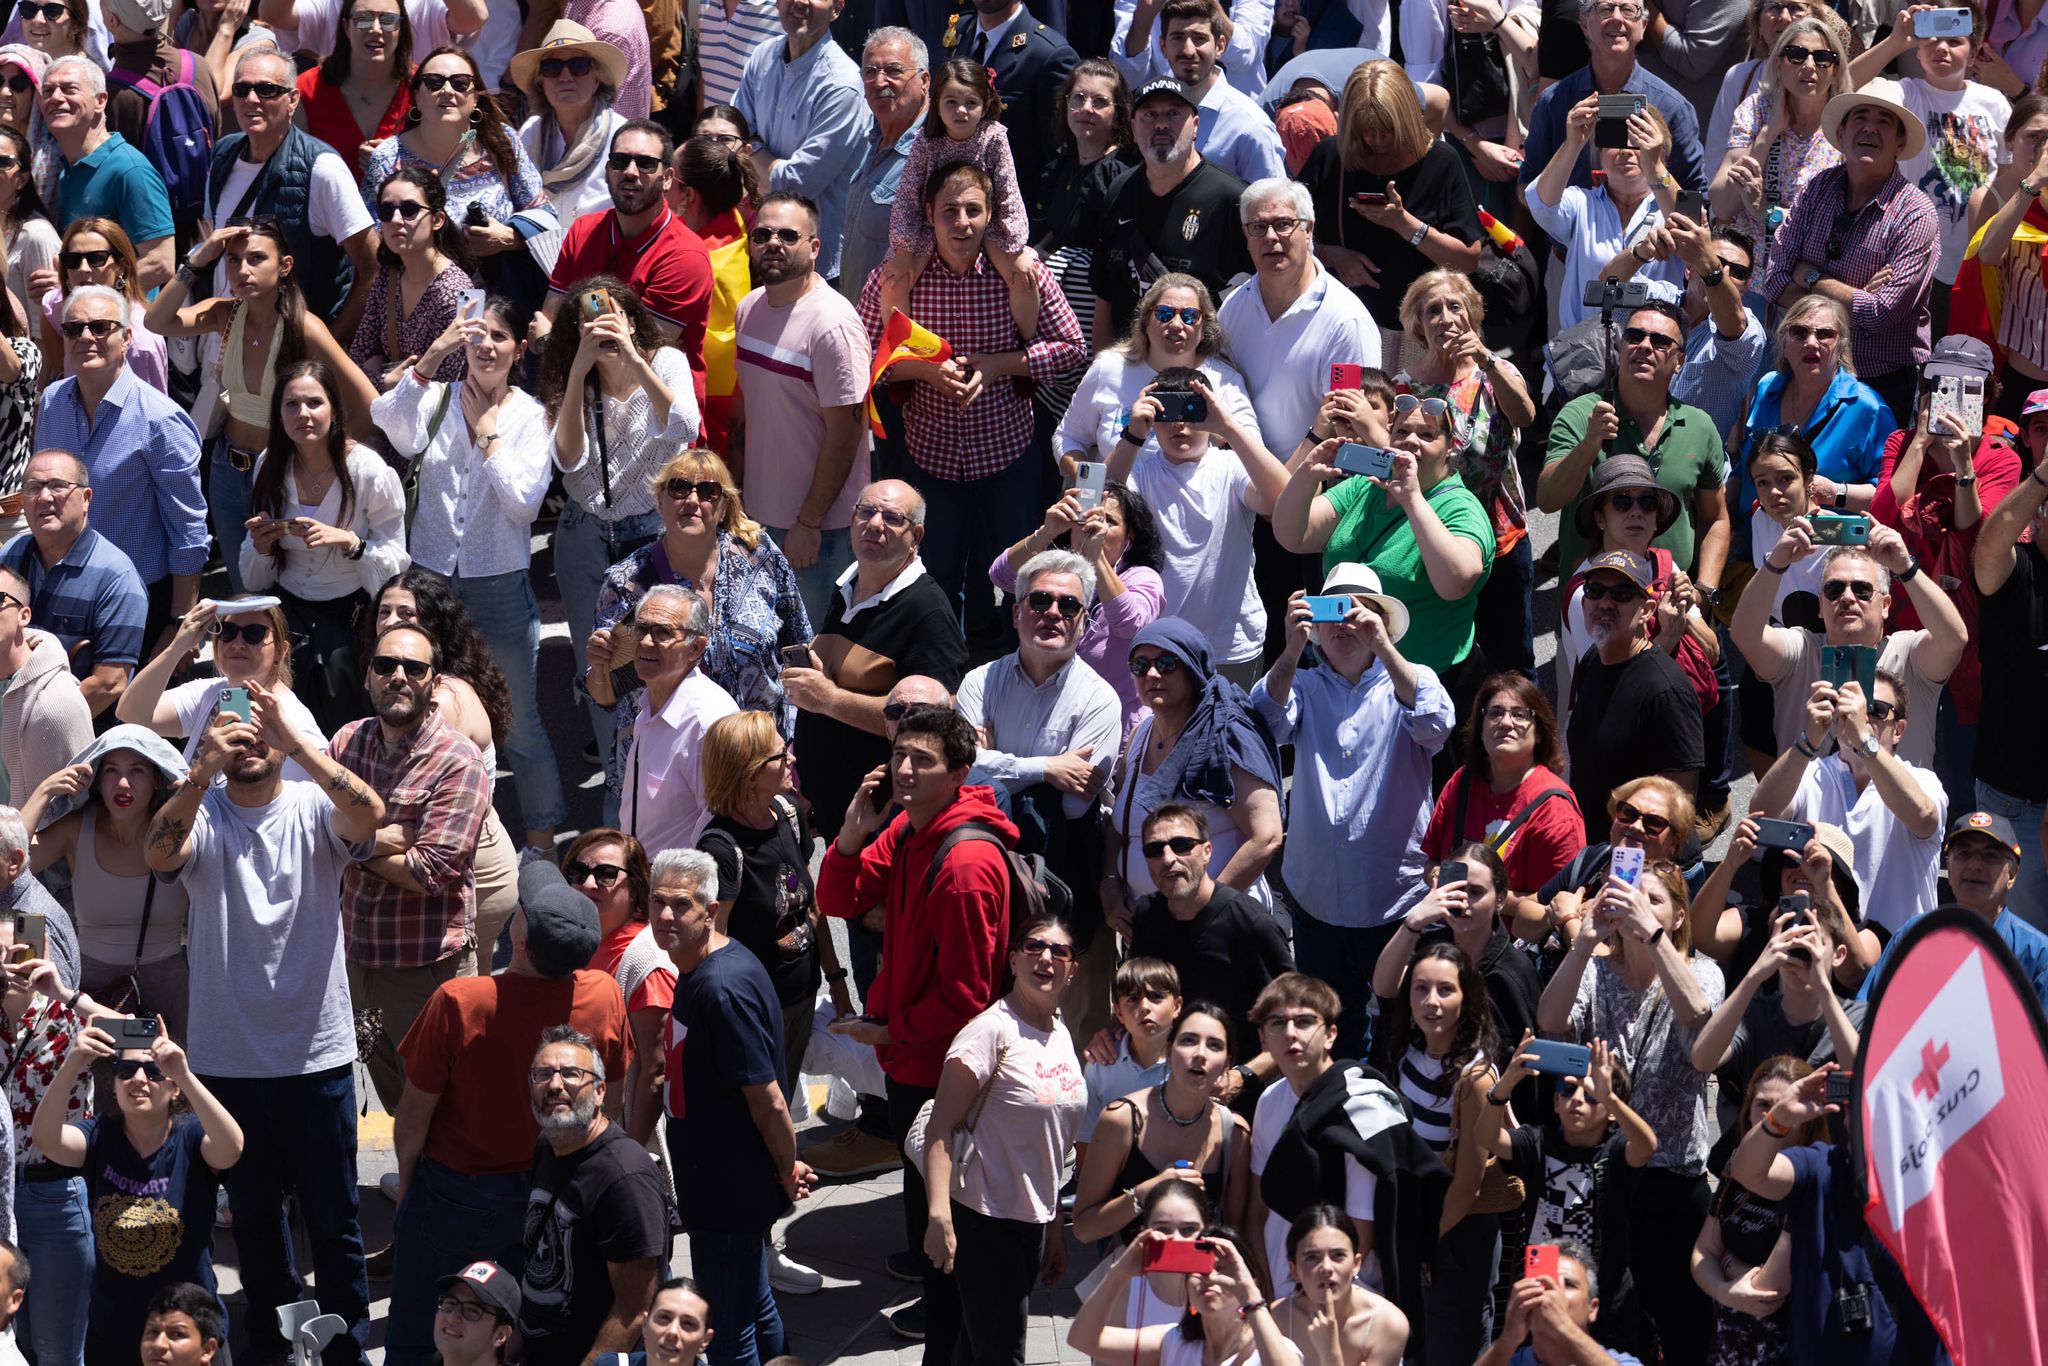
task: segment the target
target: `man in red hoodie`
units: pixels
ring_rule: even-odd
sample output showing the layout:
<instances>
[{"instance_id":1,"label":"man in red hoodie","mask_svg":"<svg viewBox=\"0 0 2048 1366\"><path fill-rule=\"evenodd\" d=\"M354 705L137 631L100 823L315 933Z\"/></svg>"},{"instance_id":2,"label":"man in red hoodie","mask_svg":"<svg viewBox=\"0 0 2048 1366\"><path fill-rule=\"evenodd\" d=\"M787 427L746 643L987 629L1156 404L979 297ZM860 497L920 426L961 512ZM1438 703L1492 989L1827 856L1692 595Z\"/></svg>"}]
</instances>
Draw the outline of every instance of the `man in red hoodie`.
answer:
<instances>
[{"instance_id":1,"label":"man in red hoodie","mask_svg":"<svg viewBox=\"0 0 2048 1366\"><path fill-rule=\"evenodd\" d=\"M823 913L846 920L877 904L884 905L883 958L863 1015L835 1023L829 1028L875 1046L885 1075L891 1135L900 1144L923 1103L934 1098L945 1054L957 1030L998 998L1009 917L1009 872L1002 850L1015 846L1018 830L995 804L992 788L965 783L977 751L973 726L954 707L926 703L911 706L897 725L889 762L872 770L849 805L840 834L824 858L816 894ZM903 1195L908 1248L919 1250L928 1212L922 1175L905 1162ZM954 1313L950 1279L925 1270L927 1316L944 1322ZM987 827L1002 843L962 839L933 867L934 857L949 833L970 822ZM873 840L892 795L902 812Z\"/></svg>"}]
</instances>

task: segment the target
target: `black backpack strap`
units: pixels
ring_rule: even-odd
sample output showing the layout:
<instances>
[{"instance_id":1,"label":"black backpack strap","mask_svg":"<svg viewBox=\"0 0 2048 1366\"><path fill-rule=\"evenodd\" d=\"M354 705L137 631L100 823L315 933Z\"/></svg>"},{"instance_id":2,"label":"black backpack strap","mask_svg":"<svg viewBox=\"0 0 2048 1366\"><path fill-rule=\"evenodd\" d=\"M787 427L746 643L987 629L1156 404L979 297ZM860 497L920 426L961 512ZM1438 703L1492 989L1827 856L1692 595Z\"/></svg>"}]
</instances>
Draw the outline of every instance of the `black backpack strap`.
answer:
<instances>
[{"instance_id":1,"label":"black backpack strap","mask_svg":"<svg viewBox=\"0 0 2048 1366\"><path fill-rule=\"evenodd\" d=\"M1513 836L1531 817L1538 809L1551 800L1572 795L1571 790L1563 786L1557 786L1542 791L1505 825L1497 835L1486 837L1485 841L1498 853L1503 850Z\"/></svg>"},{"instance_id":2,"label":"black backpack strap","mask_svg":"<svg viewBox=\"0 0 2048 1366\"><path fill-rule=\"evenodd\" d=\"M994 830L983 822L968 821L948 832L933 853L927 872L924 888L925 894L929 895L946 856L956 845L971 841L995 844L1007 856L1008 846Z\"/></svg>"}]
</instances>

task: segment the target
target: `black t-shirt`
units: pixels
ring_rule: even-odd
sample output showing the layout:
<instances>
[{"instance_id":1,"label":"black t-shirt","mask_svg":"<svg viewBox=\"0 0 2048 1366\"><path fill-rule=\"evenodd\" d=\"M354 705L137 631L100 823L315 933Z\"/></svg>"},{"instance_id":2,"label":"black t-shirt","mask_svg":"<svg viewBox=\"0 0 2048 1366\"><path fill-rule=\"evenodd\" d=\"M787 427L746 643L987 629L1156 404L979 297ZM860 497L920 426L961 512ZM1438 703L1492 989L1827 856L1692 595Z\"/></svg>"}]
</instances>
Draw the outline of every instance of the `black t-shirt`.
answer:
<instances>
[{"instance_id":1,"label":"black t-shirt","mask_svg":"<svg viewBox=\"0 0 2048 1366\"><path fill-rule=\"evenodd\" d=\"M1211 900L1189 922L1176 921L1163 896L1153 892L1140 900L1133 913L1132 955L1159 958L1175 966L1184 1001L1207 1000L1225 1009L1232 1021L1234 1054L1242 1062L1260 1052L1257 1033L1248 1020L1251 1003L1270 980L1295 968L1288 944L1272 914L1238 890L1218 882Z\"/></svg>"},{"instance_id":2,"label":"black t-shirt","mask_svg":"<svg viewBox=\"0 0 2048 1366\"><path fill-rule=\"evenodd\" d=\"M1785 1202L1761 1197L1734 1180L1723 1178L1716 1195L1713 1212L1719 1223L1723 1248L1738 1260L1752 1267L1761 1266L1768 1259L1785 1227L1788 1213Z\"/></svg>"},{"instance_id":3,"label":"black t-shirt","mask_svg":"<svg viewBox=\"0 0 2048 1366\"><path fill-rule=\"evenodd\" d=\"M1154 280L1169 272L1184 272L1201 280L1219 304L1228 281L1253 269L1239 216L1239 202L1246 183L1206 160L1164 196L1154 195L1142 167L1128 172L1112 191L1100 217L1098 242L1089 277L1095 295L1109 305L1114 335L1121 335L1130 322L1138 300Z\"/></svg>"},{"instance_id":4,"label":"black t-shirt","mask_svg":"<svg viewBox=\"0 0 2048 1366\"><path fill-rule=\"evenodd\" d=\"M587 1354L614 1300L608 1264L668 1257L671 1241L670 1211L663 1179L649 1154L617 1124L610 1124L588 1146L559 1157L543 1135L537 1142L525 1220L522 1331L526 1366L577 1366Z\"/></svg>"},{"instance_id":5,"label":"black t-shirt","mask_svg":"<svg viewBox=\"0 0 2048 1366\"><path fill-rule=\"evenodd\" d=\"M852 646L833 679L838 686L864 695L883 696L906 675L932 676L950 691L957 689L966 671L966 650L953 603L927 573L888 599L861 610L850 622L845 619L845 590L835 587L827 620L817 628L819 637L837 636ZM809 802L813 827L831 837L837 834L848 803L869 771L889 758L889 745L882 736L861 730L819 713L799 710L795 734L798 781Z\"/></svg>"},{"instance_id":6,"label":"black t-shirt","mask_svg":"<svg viewBox=\"0 0 2048 1366\"><path fill-rule=\"evenodd\" d=\"M1084 167L1073 149L1060 152L1044 167L1035 187L1029 214L1034 233L1046 252L1069 246L1093 247L1103 206L1124 175L1140 163L1133 149L1125 148Z\"/></svg>"},{"instance_id":7,"label":"black t-shirt","mask_svg":"<svg viewBox=\"0 0 2048 1366\"><path fill-rule=\"evenodd\" d=\"M1537 51L1538 77L1547 81L1561 80L1589 65L1590 54L1581 22L1579 0L1542 0Z\"/></svg>"},{"instance_id":8,"label":"black t-shirt","mask_svg":"<svg viewBox=\"0 0 2048 1366\"><path fill-rule=\"evenodd\" d=\"M820 981L819 956L814 934L801 950L786 954L780 943L793 927L809 920L815 907L815 886L809 870L810 835L793 803L787 813L778 808L776 823L766 830L754 829L722 815L713 815L697 845L708 852L716 842L736 846L741 856L741 880L728 921L727 933L750 951L767 971L779 1000L785 1006L813 999Z\"/></svg>"},{"instance_id":9,"label":"black t-shirt","mask_svg":"<svg viewBox=\"0 0 2048 1366\"><path fill-rule=\"evenodd\" d=\"M1704 751L1703 726L1698 696L1681 668L1661 650L1652 646L1618 665L1606 665L1592 649L1579 664L1566 736L1571 786L1588 823L1588 840L1604 839L1609 827L1608 798L1614 788L1637 777L1702 768Z\"/></svg>"},{"instance_id":10,"label":"black t-shirt","mask_svg":"<svg viewBox=\"0 0 2048 1366\"><path fill-rule=\"evenodd\" d=\"M138 1154L129 1141L119 1111L82 1121L87 1147L82 1173L86 1179L97 1251L92 1281L93 1332L111 1342L139 1342L150 1296L166 1284L189 1281L217 1294L212 1257L212 1219L220 1177L205 1161L201 1151L205 1129L190 1113L177 1116L165 1141L148 1158Z\"/></svg>"},{"instance_id":11,"label":"black t-shirt","mask_svg":"<svg viewBox=\"0 0 2048 1366\"><path fill-rule=\"evenodd\" d=\"M1298 179L1309 188L1316 209L1316 242L1362 251L1378 267L1378 284L1354 290L1375 317L1397 326L1400 303L1413 281L1437 266L1405 236L1370 222L1350 207L1350 197L1362 191L1379 192L1390 182L1408 210L1426 224L1466 244L1477 240L1481 230L1460 156L1446 143L1437 140L1417 163L1391 177L1343 168L1337 138L1326 138L1311 151Z\"/></svg>"},{"instance_id":12,"label":"black t-shirt","mask_svg":"<svg viewBox=\"0 0 2048 1366\"><path fill-rule=\"evenodd\" d=\"M686 1231L712 1233L764 1232L791 1205L774 1162L751 1116L743 1088L780 1080L784 1045L780 1003L761 963L743 946L734 942L708 956L692 973L678 971L667 1065L683 1079L680 1101L670 1085L668 1138L682 1224Z\"/></svg>"},{"instance_id":13,"label":"black t-shirt","mask_svg":"<svg viewBox=\"0 0 2048 1366\"><path fill-rule=\"evenodd\" d=\"M2048 801L2048 766L2040 761L2048 752L2048 709L2041 705L2048 690L2048 602L2048 569L2037 546L2017 545L2013 572L1996 593L1982 599L1977 640L1982 668L1982 739L1976 748L1974 777L1999 791L2033 802Z\"/></svg>"},{"instance_id":14,"label":"black t-shirt","mask_svg":"<svg viewBox=\"0 0 2048 1366\"><path fill-rule=\"evenodd\" d=\"M1755 1071L1766 1060L1785 1054L1803 1059L1816 1066L1834 1058L1834 1044L1823 1015L1800 1025L1792 1022L1785 1015L1782 996L1773 983L1755 995L1738 1023L1727 1062L1715 1071L1721 1082L1722 1094L1740 1102ZM1867 1002L1852 999L1843 1002L1845 1014L1860 1031L1867 1011ZM1844 1066L1854 1066L1852 1058Z\"/></svg>"}]
</instances>

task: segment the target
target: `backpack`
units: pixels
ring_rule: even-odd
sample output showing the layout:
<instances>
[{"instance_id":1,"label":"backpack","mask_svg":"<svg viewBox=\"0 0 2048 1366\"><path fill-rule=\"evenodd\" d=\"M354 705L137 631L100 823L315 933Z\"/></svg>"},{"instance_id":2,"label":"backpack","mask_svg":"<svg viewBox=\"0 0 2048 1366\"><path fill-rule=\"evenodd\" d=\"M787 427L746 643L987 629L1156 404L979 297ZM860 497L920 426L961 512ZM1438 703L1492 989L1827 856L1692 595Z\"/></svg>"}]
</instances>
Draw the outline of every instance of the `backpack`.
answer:
<instances>
[{"instance_id":1,"label":"backpack","mask_svg":"<svg viewBox=\"0 0 2048 1366\"><path fill-rule=\"evenodd\" d=\"M1064 880L1052 872L1042 856L1020 854L1013 851L991 827L982 822L968 821L948 832L932 855L924 886L924 895L929 896L939 870L946 856L956 845L971 841L992 844L1001 852L1008 871L1010 920L1015 923L1020 917L1048 913L1071 922L1073 894Z\"/></svg>"},{"instance_id":2,"label":"backpack","mask_svg":"<svg viewBox=\"0 0 2048 1366\"><path fill-rule=\"evenodd\" d=\"M194 83L195 61L192 52L180 50L177 80L167 87L142 74L118 69L109 74L112 81L142 94L150 103L141 151L164 179L174 219L181 227L196 221L204 210L214 143L214 124Z\"/></svg>"}]
</instances>

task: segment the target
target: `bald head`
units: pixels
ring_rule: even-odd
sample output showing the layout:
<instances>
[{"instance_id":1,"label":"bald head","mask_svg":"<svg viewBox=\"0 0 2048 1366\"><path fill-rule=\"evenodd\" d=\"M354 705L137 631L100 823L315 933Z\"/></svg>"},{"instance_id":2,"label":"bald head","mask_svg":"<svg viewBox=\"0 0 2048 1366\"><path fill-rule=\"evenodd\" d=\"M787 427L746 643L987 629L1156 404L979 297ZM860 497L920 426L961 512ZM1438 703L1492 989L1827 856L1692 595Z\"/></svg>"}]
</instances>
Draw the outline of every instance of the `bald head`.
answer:
<instances>
[{"instance_id":1,"label":"bald head","mask_svg":"<svg viewBox=\"0 0 2048 1366\"><path fill-rule=\"evenodd\" d=\"M885 697L885 708L897 708L896 716L900 718L903 708L919 704L953 705L953 695L937 680L925 675L910 675L899 681ZM887 738L894 740L897 721L889 718L885 709L885 727Z\"/></svg>"},{"instance_id":2,"label":"bald head","mask_svg":"<svg viewBox=\"0 0 2048 1366\"><path fill-rule=\"evenodd\" d=\"M914 558L923 539L926 505L921 495L908 483L888 478L864 486L854 507L851 526L854 554L862 572L862 597L880 590Z\"/></svg>"}]
</instances>

